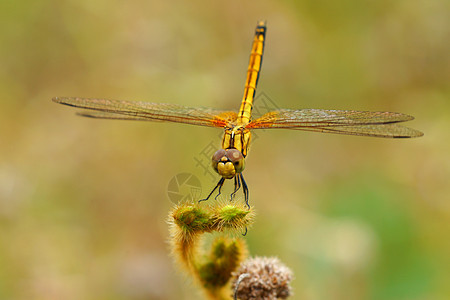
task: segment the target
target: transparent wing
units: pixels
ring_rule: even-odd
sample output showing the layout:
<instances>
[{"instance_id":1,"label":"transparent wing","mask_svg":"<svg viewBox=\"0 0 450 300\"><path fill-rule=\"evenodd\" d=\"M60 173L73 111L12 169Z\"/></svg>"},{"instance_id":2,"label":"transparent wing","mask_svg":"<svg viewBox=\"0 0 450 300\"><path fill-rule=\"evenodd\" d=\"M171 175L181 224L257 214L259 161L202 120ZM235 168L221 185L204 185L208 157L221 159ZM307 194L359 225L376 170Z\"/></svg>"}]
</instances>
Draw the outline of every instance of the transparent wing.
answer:
<instances>
[{"instance_id":1,"label":"transparent wing","mask_svg":"<svg viewBox=\"0 0 450 300\"><path fill-rule=\"evenodd\" d=\"M400 113L386 112L373 112L363 111L341 110L306 109L298 110L294 110L282 109L270 112L255 120L248 124L246 128L260 129L279 128L321 132L326 133L335 133L353 135L397 138L418 137L424 134L417 130L395 124L395 123L413 120L412 116Z\"/></svg>"},{"instance_id":2,"label":"transparent wing","mask_svg":"<svg viewBox=\"0 0 450 300\"><path fill-rule=\"evenodd\" d=\"M332 133L350 135L367 136L372 137L395 138L407 138L418 137L423 136L423 133L417 130L408 127L391 124L380 124L376 125L354 125L340 126L318 127L288 128L298 130L319 132L324 133Z\"/></svg>"},{"instance_id":3,"label":"transparent wing","mask_svg":"<svg viewBox=\"0 0 450 300\"><path fill-rule=\"evenodd\" d=\"M237 116L237 112L223 111L207 108L198 108L186 107L181 105L161 103L155 103L132 101L127 101L100 99L94 99L70 97L56 97L52 99L54 102L91 111L79 112L78 114L82 116L94 118L109 119L151 121L172 122L212 127L223 127L234 121Z\"/></svg>"}]
</instances>

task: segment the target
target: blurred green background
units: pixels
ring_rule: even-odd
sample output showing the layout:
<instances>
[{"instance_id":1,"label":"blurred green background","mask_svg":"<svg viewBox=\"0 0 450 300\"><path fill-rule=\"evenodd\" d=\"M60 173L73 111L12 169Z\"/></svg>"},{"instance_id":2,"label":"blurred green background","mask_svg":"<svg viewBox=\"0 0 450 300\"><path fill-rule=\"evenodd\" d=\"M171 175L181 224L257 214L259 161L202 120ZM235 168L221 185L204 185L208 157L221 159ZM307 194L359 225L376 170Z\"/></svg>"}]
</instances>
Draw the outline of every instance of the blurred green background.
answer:
<instances>
[{"instance_id":1,"label":"blurred green background","mask_svg":"<svg viewBox=\"0 0 450 300\"><path fill-rule=\"evenodd\" d=\"M258 90L281 108L315 108L398 111L417 117L406 125L424 131L422 139L392 140L277 130L260 133L249 154L245 174L250 190L250 200L258 212L256 223L247 236L251 255L276 255L295 272L294 299L450 299L450 249L450 2L445 0L345 1L128 1L23 1L1 0L0 11L0 299L199 299L199 291L174 265L168 251L166 216L172 204L167 195L168 183L177 173L190 172L201 180L204 197L216 182L194 161L211 141L220 145L220 130L176 124L93 120L74 116L74 110L50 102L53 96L74 96L175 103L237 110L241 100L252 38L257 20L264 19L268 22L266 49ZM209 166L209 158L201 158Z\"/></svg>"}]
</instances>

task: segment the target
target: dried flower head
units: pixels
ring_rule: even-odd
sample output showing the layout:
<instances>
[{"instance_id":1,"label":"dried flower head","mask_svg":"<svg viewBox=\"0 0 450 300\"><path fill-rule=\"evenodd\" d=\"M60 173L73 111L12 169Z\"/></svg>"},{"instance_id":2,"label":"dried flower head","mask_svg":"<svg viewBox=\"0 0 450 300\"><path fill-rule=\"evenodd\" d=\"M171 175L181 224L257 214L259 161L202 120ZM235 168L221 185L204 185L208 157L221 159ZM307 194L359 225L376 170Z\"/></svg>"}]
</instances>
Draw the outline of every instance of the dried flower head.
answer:
<instances>
[{"instance_id":1,"label":"dried flower head","mask_svg":"<svg viewBox=\"0 0 450 300\"><path fill-rule=\"evenodd\" d=\"M290 282L293 278L293 274L291 270L279 261L279 259L274 257L256 257L248 259L241 264L239 270L233 273L233 286L235 293L235 299L286 299L292 294L290 284Z\"/></svg>"}]
</instances>

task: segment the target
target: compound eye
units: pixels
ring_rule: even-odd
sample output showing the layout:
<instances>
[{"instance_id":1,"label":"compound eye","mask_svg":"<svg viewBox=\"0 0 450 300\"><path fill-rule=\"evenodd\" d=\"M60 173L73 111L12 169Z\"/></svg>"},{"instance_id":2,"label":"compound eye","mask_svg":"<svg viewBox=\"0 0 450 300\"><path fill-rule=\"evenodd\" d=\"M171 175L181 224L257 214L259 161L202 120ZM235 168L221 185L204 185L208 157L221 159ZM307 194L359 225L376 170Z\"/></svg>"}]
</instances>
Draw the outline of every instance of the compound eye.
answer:
<instances>
[{"instance_id":1,"label":"compound eye","mask_svg":"<svg viewBox=\"0 0 450 300\"><path fill-rule=\"evenodd\" d=\"M215 161L219 162L222 158L223 157L226 155L226 151L223 149L219 149L219 150L215 152L212 158L213 161Z\"/></svg>"},{"instance_id":2,"label":"compound eye","mask_svg":"<svg viewBox=\"0 0 450 300\"><path fill-rule=\"evenodd\" d=\"M244 170L245 166L245 159L241 152L239 150L235 149L228 149L226 152L226 154L227 158L231 161L234 166L236 173L240 173Z\"/></svg>"},{"instance_id":3,"label":"compound eye","mask_svg":"<svg viewBox=\"0 0 450 300\"><path fill-rule=\"evenodd\" d=\"M223 149L218 149L220 150L216 151L212 157L212 166L215 171L218 172L218 164L221 160L226 154L226 151Z\"/></svg>"}]
</instances>

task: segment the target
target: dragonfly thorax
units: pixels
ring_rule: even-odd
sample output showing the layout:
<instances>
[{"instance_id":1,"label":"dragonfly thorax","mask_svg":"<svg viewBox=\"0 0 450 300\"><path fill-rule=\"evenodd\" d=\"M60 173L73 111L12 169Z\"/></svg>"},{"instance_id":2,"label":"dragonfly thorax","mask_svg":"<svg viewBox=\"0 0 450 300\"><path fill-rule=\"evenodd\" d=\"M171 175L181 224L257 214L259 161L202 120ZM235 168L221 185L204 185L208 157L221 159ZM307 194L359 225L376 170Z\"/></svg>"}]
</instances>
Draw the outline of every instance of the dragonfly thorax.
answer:
<instances>
[{"instance_id":1,"label":"dragonfly thorax","mask_svg":"<svg viewBox=\"0 0 450 300\"><path fill-rule=\"evenodd\" d=\"M250 142L251 138L251 134L250 130L241 125L238 125L230 128L226 128L224 134L222 144L222 149L235 149L239 150L241 154L245 157L247 156L248 149Z\"/></svg>"},{"instance_id":2,"label":"dragonfly thorax","mask_svg":"<svg viewBox=\"0 0 450 300\"><path fill-rule=\"evenodd\" d=\"M212 166L216 172L226 179L232 179L237 173L241 173L245 167L245 159L241 152L233 147L228 149L221 149L215 152L212 158Z\"/></svg>"}]
</instances>

